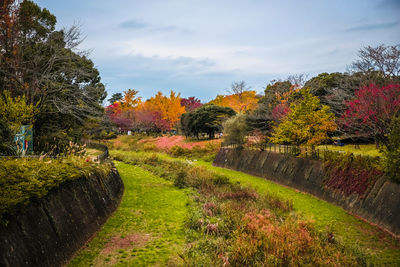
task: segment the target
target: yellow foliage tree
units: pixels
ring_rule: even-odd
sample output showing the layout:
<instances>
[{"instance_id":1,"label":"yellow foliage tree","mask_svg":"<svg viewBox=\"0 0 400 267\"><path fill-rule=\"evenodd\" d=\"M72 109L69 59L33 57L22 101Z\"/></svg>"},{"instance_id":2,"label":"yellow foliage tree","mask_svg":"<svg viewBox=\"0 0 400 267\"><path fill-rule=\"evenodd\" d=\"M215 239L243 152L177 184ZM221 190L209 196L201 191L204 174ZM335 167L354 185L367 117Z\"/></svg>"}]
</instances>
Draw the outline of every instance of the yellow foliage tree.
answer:
<instances>
[{"instance_id":1,"label":"yellow foliage tree","mask_svg":"<svg viewBox=\"0 0 400 267\"><path fill-rule=\"evenodd\" d=\"M121 107L124 109L130 109L135 108L139 105L141 101L141 97L139 97L136 95L140 92L139 91L132 89L128 89L128 91L124 91L124 96L122 100L120 101L121 103Z\"/></svg>"},{"instance_id":2,"label":"yellow foliage tree","mask_svg":"<svg viewBox=\"0 0 400 267\"><path fill-rule=\"evenodd\" d=\"M37 105L27 104L27 100L26 100L25 96L18 96L14 98L10 95L12 94L6 90L0 95L0 116L10 127L13 132L17 133L23 124L34 124L34 117L37 112Z\"/></svg>"},{"instance_id":3,"label":"yellow foliage tree","mask_svg":"<svg viewBox=\"0 0 400 267\"><path fill-rule=\"evenodd\" d=\"M228 95L217 95L217 97L213 100L208 103L212 104L225 107L230 107L236 111L236 112L241 113L246 111L255 109L257 106L258 99L256 97L256 91L245 91L240 93Z\"/></svg>"},{"instance_id":4,"label":"yellow foliage tree","mask_svg":"<svg viewBox=\"0 0 400 267\"><path fill-rule=\"evenodd\" d=\"M161 119L162 119L168 122L170 128L173 128L179 120L181 115L185 112L185 107L181 105L181 101L180 92L178 94L171 90L169 97L165 96L160 92L159 92L153 97L147 100L141 108L147 110L161 113Z\"/></svg>"},{"instance_id":5,"label":"yellow foliage tree","mask_svg":"<svg viewBox=\"0 0 400 267\"><path fill-rule=\"evenodd\" d=\"M308 90L304 90L302 93L304 99L297 104L293 103L290 107L290 111L280 124L274 129L274 133L270 139L271 142L281 144L294 144L299 145L303 144L313 146L321 143L329 138L328 133L336 130L335 116L330 111L329 107L325 105L321 105L318 97L312 96Z\"/></svg>"},{"instance_id":6,"label":"yellow foliage tree","mask_svg":"<svg viewBox=\"0 0 400 267\"><path fill-rule=\"evenodd\" d=\"M141 103L141 97L136 96L139 92L139 91L132 89L128 89L128 91L124 91L124 96L120 101L116 101L120 104L121 110L125 115L124 116L129 119L134 119L134 118L135 109L137 109Z\"/></svg>"}]
</instances>

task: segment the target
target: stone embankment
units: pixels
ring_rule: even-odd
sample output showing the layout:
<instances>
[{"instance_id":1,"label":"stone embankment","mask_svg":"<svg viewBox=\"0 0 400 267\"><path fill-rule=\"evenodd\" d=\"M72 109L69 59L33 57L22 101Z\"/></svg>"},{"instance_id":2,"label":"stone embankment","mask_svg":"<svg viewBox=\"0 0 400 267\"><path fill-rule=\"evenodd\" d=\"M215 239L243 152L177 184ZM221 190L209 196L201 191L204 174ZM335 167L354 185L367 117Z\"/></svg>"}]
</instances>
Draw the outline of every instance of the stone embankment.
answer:
<instances>
[{"instance_id":1,"label":"stone embankment","mask_svg":"<svg viewBox=\"0 0 400 267\"><path fill-rule=\"evenodd\" d=\"M62 266L96 233L118 206L123 193L123 183L117 171L114 167L108 177L97 177L83 178L67 182L59 187L52 190L44 197L40 199L32 199L29 204L16 214L9 217L7 225L0 225L0 266Z\"/></svg>"},{"instance_id":2,"label":"stone embankment","mask_svg":"<svg viewBox=\"0 0 400 267\"><path fill-rule=\"evenodd\" d=\"M227 168L243 172L268 179L276 182L311 194L317 197L342 207L351 213L361 217L368 221L377 225L398 237L400 236L400 185L389 181L383 177L377 180L366 195L360 196L354 193L348 196L337 190L332 190L323 183L326 176L326 172L322 161L303 158L298 158L291 156L268 151L246 150L242 150L227 148L221 148L213 164L215 166Z\"/></svg>"}]
</instances>

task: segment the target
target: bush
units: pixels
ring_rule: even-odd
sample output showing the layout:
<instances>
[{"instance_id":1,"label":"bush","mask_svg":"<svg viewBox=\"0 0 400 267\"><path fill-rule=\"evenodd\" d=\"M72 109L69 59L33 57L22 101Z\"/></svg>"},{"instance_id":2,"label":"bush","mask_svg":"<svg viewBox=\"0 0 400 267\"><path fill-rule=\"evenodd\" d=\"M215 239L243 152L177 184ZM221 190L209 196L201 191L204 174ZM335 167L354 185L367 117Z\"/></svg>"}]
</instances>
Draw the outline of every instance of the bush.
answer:
<instances>
[{"instance_id":1,"label":"bush","mask_svg":"<svg viewBox=\"0 0 400 267\"><path fill-rule=\"evenodd\" d=\"M289 217L281 223L274 214L266 210L257 213L253 212L247 213L244 218L245 223L239 229L234 232L234 240L225 255L229 255L229 263L234 266L357 266L357 260L354 256L343 253L339 253L337 246L329 243L328 240L322 240L316 232L311 224L293 217Z\"/></svg>"},{"instance_id":2,"label":"bush","mask_svg":"<svg viewBox=\"0 0 400 267\"><path fill-rule=\"evenodd\" d=\"M186 172L185 172L182 170L180 171L176 174L176 177L174 181L174 186L175 186L182 189L183 188L187 186L186 178L187 176Z\"/></svg>"},{"instance_id":3,"label":"bush","mask_svg":"<svg viewBox=\"0 0 400 267\"><path fill-rule=\"evenodd\" d=\"M83 157L69 156L65 158L51 159L48 158L44 159L26 158L10 159L5 158L0 159L0 221L5 213L11 214L16 211L18 206L27 204L31 198L42 198L53 188L69 180L73 180L86 177L87 178L99 175L104 176L109 174L111 167L109 164L100 164L94 163Z\"/></svg>"},{"instance_id":4,"label":"bush","mask_svg":"<svg viewBox=\"0 0 400 267\"><path fill-rule=\"evenodd\" d=\"M169 150L169 154L170 154L175 157L179 157L184 155L186 154L188 149L185 149L179 146L176 145L174 146Z\"/></svg>"},{"instance_id":5,"label":"bush","mask_svg":"<svg viewBox=\"0 0 400 267\"><path fill-rule=\"evenodd\" d=\"M385 167L388 177L395 182L400 183L400 117L396 117L392 119L390 132L388 136L388 143L387 148L384 152L385 158Z\"/></svg>"},{"instance_id":6,"label":"bush","mask_svg":"<svg viewBox=\"0 0 400 267\"><path fill-rule=\"evenodd\" d=\"M0 118L0 155L10 155L14 154L14 150L12 146L12 140L13 138L11 130L9 127L7 123Z\"/></svg>"},{"instance_id":7,"label":"bush","mask_svg":"<svg viewBox=\"0 0 400 267\"><path fill-rule=\"evenodd\" d=\"M143 146L143 150L147 152L150 151L156 151L157 149L155 144L153 143L145 143Z\"/></svg>"}]
</instances>

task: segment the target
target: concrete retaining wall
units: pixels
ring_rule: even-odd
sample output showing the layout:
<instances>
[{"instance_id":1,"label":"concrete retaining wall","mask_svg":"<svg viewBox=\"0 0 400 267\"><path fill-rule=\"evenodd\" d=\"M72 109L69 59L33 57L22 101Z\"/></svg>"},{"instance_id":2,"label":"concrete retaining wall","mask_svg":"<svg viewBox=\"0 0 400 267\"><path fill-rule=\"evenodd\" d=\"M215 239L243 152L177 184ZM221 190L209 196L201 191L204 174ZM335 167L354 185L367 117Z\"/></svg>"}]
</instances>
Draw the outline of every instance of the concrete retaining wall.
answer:
<instances>
[{"instance_id":1,"label":"concrete retaining wall","mask_svg":"<svg viewBox=\"0 0 400 267\"><path fill-rule=\"evenodd\" d=\"M123 183L117 171L114 168L108 177L99 177L83 178L68 182L57 188L50 191L48 195L41 199L32 200L29 205L15 215L8 218L9 222L6 226L0 224L0 266L60 266L66 263L92 236L98 230L117 207L123 194Z\"/></svg>"},{"instance_id":2,"label":"concrete retaining wall","mask_svg":"<svg viewBox=\"0 0 400 267\"><path fill-rule=\"evenodd\" d=\"M374 223L398 236L400 235L400 185L389 181L384 178L379 179L373 186L371 190L362 198L355 193L346 197L342 192L332 190L324 186L325 170L322 161L303 158L297 158L290 156L267 151L245 150L241 150L226 148L221 148L213 164L215 166L222 167L244 172L253 175L266 178L311 194L317 197L342 207L346 210L365 219L370 222Z\"/></svg>"}]
</instances>

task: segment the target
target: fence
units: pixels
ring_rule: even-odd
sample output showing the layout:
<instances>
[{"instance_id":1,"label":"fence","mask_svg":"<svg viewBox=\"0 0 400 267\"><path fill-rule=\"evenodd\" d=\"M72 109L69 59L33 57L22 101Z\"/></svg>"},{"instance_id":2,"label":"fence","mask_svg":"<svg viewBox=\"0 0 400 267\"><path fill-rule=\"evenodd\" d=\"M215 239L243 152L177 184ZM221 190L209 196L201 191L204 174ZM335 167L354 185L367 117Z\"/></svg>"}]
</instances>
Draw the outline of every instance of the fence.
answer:
<instances>
[{"instance_id":1,"label":"fence","mask_svg":"<svg viewBox=\"0 0 400 267\"><path fill-rule=\"evenodd\" d=\"M98 143L91 141L85 141L86 147L95 149L99 150L103 152L101 155L99 155L96 157L97 161L103 161L109 157L109 153L108 148L106 145ZM0 155L0 158L16 158L14 159L21 158L59 158L60 156L40 155L26 155L22 156L10 155Z\"/></svg>"},{"instance_id":2,"label":"fence","mask_svg":"<svg viewBox=\"0 0 400 267\"><path fill-rule=\"evenodd\" d=\"M103 152L102 154L97 156L97 160L99 161L103 161L109 157L109 151L107 146L103 144L91 141L86 141L86 146L89 148L91 148L99 150Z\"/></svg>"},{"instance_id":3,"label":"fence","mask_svg":"<svg viewBox=\"0 0 400 267\"><path fill-rule=\"evenodd\" d=\"M322 159L326 158L326 153L347 153L344 151L337 151L326 149L312 148L303 146L289 145L274 144L270 143L254 144L246 144L242 145L234 143L225 143L221 143L221 147L225 147L237 149L247 149L252 150L271 151L277 153L285 154L295 156L300 156L315 159ZM372 157L367 155L360 155L363 157ZM376 157L379 158L381 157Z\"/></svg>"}]
</instances>

